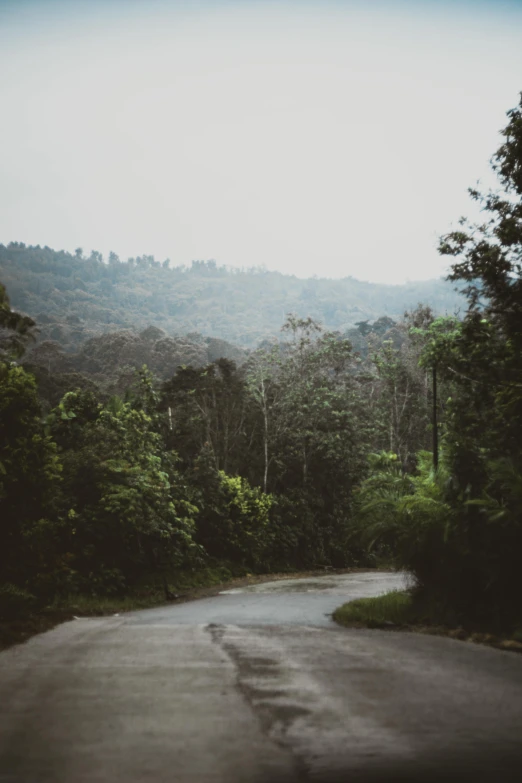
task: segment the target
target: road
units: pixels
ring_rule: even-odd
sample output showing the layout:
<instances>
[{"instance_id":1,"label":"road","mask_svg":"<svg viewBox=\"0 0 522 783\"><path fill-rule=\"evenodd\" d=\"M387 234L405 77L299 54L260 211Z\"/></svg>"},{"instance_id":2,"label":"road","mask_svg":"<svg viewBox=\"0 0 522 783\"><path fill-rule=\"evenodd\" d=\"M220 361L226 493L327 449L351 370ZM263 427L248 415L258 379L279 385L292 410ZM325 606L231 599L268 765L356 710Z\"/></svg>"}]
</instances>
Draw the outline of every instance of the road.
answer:
<instances>
[{"instance_id":1,"label":"road","mask_svg":"<svg viewBox=\"0 0 522 783\"><path fill-rule=\"evenodd\" d=\"M132 783L151 781L160 783L329 783L344 781L520 780L522 776L522 656L445 638L388 631L342 629L333 623L329 614L343 601L403 586L405 578L399 574L358 573L256 585L198 601L111 617L74 620L0 654L0 783Z\"/></svg>"}]
</instances>

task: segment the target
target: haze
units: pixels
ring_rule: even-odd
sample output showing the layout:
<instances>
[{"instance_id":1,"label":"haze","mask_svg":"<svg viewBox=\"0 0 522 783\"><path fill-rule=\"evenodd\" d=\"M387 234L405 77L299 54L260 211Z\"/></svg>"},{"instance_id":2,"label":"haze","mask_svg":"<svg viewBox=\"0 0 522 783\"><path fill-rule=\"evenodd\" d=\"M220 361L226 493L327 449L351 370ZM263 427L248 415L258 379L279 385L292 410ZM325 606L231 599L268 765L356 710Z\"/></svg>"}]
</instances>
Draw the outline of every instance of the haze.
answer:
<instances>
[{"instance_id":1,"label":"haze","mask_svg":"<svg viewBox=\"0 0 522 783\"><path fill-rule=\"evenodd\" d=\"M472 213L466 189L480 178L490 183L489 159L499 145L506 111L517 103L522 83L522 8L520 3L348 2L129 2L19 2L0 2L0 150L0 242L18 241L67 249L114 251L124 258L145 253L179 264L208 258L232 266L264 266L300 276L355 277L380 283L432 278L443 274L448 262L437 255L437 236L453 227L461 214Z\"/></svg>"}]
</instances>

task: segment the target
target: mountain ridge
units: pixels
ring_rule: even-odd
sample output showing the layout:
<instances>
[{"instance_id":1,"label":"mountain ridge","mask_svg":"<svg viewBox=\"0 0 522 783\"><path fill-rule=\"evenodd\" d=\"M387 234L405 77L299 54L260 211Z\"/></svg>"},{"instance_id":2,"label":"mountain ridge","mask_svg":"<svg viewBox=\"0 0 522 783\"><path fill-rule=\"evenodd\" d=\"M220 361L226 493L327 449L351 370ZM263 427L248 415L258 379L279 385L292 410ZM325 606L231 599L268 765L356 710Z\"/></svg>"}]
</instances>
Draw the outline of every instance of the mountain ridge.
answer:
<instances>
[{"instance_id":1,"label":"mountain ridge","mask_svg":"<svg viewBox=\"0 0 522 783\"><path fill-rule=\"evenodd\" d=\"M350 276L338 279L326 278L300 278L260 268L231 270L217 265L215 261L193 261L191 266L170 267L168 260L159 263L153 256L142 256L122 261L112 252L106 262L96 250L87 258L79 248L75 254L20 243L0 244L0 279L6 285L13 307L35 319L40 328L40 339L57 341L67 351L76 351L86 340L107 332L128 329L140 332L150 326L161 329L172 337L188 336L217 338L247 348L253 348L276 335L289 312L321 322L326 329L344 333L360 322L374 320L384 315L397 318L420 302L427 304L438 314L455 312L465 301L444 279L397 284L364 282Z\"/></svg>"}]
</instances>

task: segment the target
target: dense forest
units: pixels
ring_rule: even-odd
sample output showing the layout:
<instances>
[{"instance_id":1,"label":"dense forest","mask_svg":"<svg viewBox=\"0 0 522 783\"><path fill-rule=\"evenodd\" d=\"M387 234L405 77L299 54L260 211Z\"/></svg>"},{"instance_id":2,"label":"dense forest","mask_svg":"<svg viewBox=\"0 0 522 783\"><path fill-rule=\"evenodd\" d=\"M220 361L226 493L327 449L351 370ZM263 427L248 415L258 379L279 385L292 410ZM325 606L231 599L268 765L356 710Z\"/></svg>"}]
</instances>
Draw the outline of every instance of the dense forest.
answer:
<instances>
[{"instance_id":1,"label":"dense forest","mask_svg":"<svg viewBox=\"0 0 522 783\"><path fill-rule=\"evenodd\" d=\"M167 259L161 263L152 256L144 256L121 261L112 251L105 262L100 252L93 251L87 258L79 247L75 255L45 247L27 247L21 243L12 243L7 246L0 245L0 278L8 290L13 307L38 321L41 339L57 341L67 352L77 350L83 342L104 332L131 329L139 332L151 326L161 329L170 337L189 336L219 338L243 347L257 347L263 340L274 338L289 311L319 321L328 330L345 332L361 321L372 321L384 315L397 318L422 300L440 314L453 313L464 306L463 300L445 280L436 280L398 285L371 284L348 278L342 280L322 279L303 279L255 268L246 270L221 268L213 261L193 261L190 267L170 267Z\"/></svg>"},{"instance_id":2,"label":"dense forest","mask_svg":"<svg viewBox=\"0 0 522 783\"><path fill-rule=\"evenodd\" d=\"M418 597L429 597L441 619L511 630L522 625L519 601L522 588L522 101L509 115L502 145L492 160L501 187L494 193L469 192L485 211L483 224L462 226L441 239L440 252L453 261L449 284L465 286L465 312L437 316L432 299L392 317L400 303L389 291L388 311L372 317L377 297L349 317L338 305L345 291L338 281L299 281L261 272L233 274L206 264L189 270L160 268L152 259L104 263L98 255L88 259L15 245L2 249L4 288L0 289L0 533L0 613L45 603L70 594L121 595L135 589L148 577L173 578L173 574L216 563L256 571L392 563L415 574ZM61 334L36 344L30 341L43 319L30 317L35 309L93 322L119 325L116 334L66 340L69 353L60 349ZM314 290L318 308L288 316L296 290ZM116 341L144 359L137 371L126 357L116 360ZM220 333L251 346L248 352L201 336ZM160 324L199 330L181 339L159 329ZM168 277L176 303L172 317L160 281ZM332 315L320 325L330 282ZM274 317L282 323L278 339L259 339L272 335ZM342 282L362 294L374 290L352 281ZM142 333L124 330L134 318ZM174 365L184 350L193 358ZM273 290L273 311L263 309ZM103 301L108 316L94 316ZM23 315L10 308L11 293ZM184 315L190 307L208 316ZM434 449L433 416L439 444ZM249 296L261 302L255 313Z\"/></svg>"}]
</instances>

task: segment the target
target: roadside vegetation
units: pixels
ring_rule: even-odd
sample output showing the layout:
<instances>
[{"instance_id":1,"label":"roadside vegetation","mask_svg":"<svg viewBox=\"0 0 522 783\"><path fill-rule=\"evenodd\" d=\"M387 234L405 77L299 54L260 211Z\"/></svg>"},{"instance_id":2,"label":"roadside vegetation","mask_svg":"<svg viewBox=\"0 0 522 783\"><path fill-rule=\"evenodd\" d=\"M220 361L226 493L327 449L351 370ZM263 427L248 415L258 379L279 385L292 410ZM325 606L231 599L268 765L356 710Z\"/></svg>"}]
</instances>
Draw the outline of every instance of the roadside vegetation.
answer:
<instances>
[{"instance_id":1,"label":"roadside vegetation","mask_svg":"<svg viewBox=\"0 0 522 783\"><path fill-rule=\"evenodd\" d=\"M503 131L504 142L491 162L500 182L500 190L483 194L471 189L470 196L481 205L485 220L478 226L461 219L461 228L441 238L440 252L456 259L449 279L465 282L468 308L463 318L438 318L422 330L411 330L424 342L419 363L436 374L442 389L443 408L440 417L440 451L438 465L430 452L418 452L415 471L406 471L393 452L371 456L371 472L357 488L354 534L371 550L382 547L393 554L393 563L415 575L416 586L409 597L397 595L342 608L338 619L373 622L402 617L404 621L463 629L463 634L472 632L505 636L522 642L522 385L522 98L519 106L508 113L509 123Z\"/></svg>"},{"instance_id":2,"label":"roadside vegetation","mask_svg":"<svg viewBox=\"0 0 522 783\"><path fill-rule=\"evenodd\" d=\"M408 621L513 637L522 626L522 133L522 103L510 113L503 143L492 161L501 185L497 193L470 193L485 211L483 224L462 226L441 239L440 252L454 258L450 280L466 288L467 308L464 314L439 316L422 303L399 321L386 317L356 325L363 350L340 332L326 331L312 318L288 314L279 338L246 353L240 366L226 356L201 364L182 364L159 376L145 366L119 374L117 386L75 373L34 370L23 356L37 333L35 321L12 310L4 287L0 291L0 618L9 623L73 609L85 613L154 603L197 586L234 577L329 568L392 566L411 572L416 584L411 596L396 595L342 610L374 624L407 617ZM157 355L162 340L149 333Z\"/></svg>"}]
</instances>

